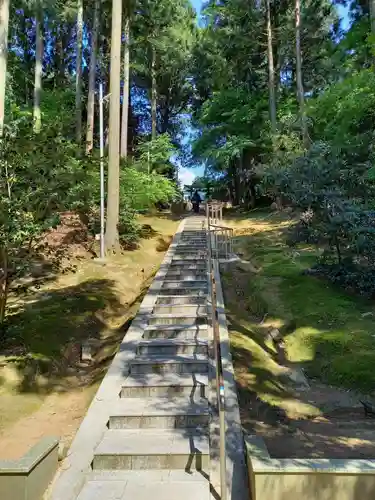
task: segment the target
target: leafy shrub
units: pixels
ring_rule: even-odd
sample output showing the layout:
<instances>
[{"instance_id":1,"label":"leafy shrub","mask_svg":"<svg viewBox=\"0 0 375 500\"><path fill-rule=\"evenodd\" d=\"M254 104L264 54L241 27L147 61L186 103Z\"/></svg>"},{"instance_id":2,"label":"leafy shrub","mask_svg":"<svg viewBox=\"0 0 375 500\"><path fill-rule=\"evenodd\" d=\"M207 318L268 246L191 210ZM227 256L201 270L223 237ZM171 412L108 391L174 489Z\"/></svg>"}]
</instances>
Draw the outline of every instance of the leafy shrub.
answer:
<instances>
[{"instance_id":1,"label":"leafy shrub","mask_svg":"<svg viewBox=\"0 0 375 500\"><path fill-rule=\"evenodd\" d=\"M288 244L293 245L303 242L317 245L322 248L322 254L312 272L323 275L333 282L339 284L346 289L357 290L363 295L374 296L375 284L375 222L374 212L370 209L374 199L374 186L368 175L371 168L369 163L351 163L347 157L326 143L315 143L306 154L297 158L289 168L276 171L267 180L280 195L287 197L301 212L300 219L288 234Z\"/></svg>"}]
</instances>

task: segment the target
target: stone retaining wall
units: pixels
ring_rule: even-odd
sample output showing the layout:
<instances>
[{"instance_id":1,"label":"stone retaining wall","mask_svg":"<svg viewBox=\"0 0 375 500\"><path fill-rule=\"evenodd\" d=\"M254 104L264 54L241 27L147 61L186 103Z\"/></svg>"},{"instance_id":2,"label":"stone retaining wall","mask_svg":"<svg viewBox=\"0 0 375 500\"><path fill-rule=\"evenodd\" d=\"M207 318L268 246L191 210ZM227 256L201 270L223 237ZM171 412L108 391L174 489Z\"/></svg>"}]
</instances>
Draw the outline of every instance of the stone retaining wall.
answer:
<instances>
[{"instance_id":1,"label":"stone retaining wall","mask_svg":"<svg viewBox=\"0 0 375 500\"><path fill-rule=\"evenodd\" d=\"M32 448L24 456L17 460L4 460L0 461L0 500L41 500L56 472L58 464L58 439L54 438L44 438Z\"/></svg>"},{"instance_id":2,"label":"stone retaining wall","mask_svg":"<svg viewBox=\"0 0 375 500\"><path fill-rule=\"evenodd\" d=\"M304 500L375 500L375 460L323 459L271 459L263 439L259 436L247 435L245 439L247 454L251 500L289 500L293 499Z\"/></svg>"}]
</instances>

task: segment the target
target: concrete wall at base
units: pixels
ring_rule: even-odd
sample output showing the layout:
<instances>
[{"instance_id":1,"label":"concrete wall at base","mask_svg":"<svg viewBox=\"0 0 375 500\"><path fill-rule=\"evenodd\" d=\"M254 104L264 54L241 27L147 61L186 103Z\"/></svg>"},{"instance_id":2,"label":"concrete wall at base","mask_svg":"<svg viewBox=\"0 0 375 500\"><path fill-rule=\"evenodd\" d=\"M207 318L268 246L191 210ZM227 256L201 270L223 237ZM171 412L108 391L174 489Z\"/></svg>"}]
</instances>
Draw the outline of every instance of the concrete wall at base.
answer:
<instances>
[{"instance_id":1,"label":"concrete wall at base","mask_svg":"<svg viewBox=\"0 0 375 500\"><path fill-rule=\"evenodd\" d=\"M0 500L42 500L43 496L51 481L52 481L57 470L58 462L58 439L54 438L43 438L27 453L18 460L5 461L0 461Z\"/></svg>"},{"instance_id":2,"label":"concrete wall at base","mask_svg":"<svg viewBox=\"0 0 375 500\"><path fill-rule=\"evenodd\" d=\"M301 500L375 500L375 460L317 459L271 459L263 439L259 436L245 435L247 454L251 500L290 500L294 498Z\"/></svg>"},{"instance_id":3,"label":"concrete wall at base","mask_svg":"<svg viewBox=\"0 0 375 500\"><path fill-rule=\"evenodd\" d=\"M375 497L375 475L347 475L331 473L301 474L294 474L282 473L274 474L271 473L267 474L254 474L250 480L253 482L253 490L255 490L255 500L263 500L267 499L278 500L289 500L293 499L304 500L373 500Z\"/></svg>"}]
</instances>

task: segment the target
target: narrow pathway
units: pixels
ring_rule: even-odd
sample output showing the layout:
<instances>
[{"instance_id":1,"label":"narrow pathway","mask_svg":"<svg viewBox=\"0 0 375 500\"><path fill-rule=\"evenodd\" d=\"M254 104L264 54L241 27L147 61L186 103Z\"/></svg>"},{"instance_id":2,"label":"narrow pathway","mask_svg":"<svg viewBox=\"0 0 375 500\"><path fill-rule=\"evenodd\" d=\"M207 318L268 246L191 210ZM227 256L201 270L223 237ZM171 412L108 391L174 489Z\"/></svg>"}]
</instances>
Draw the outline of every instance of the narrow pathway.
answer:
<instances>
[{"instance_id":1,"label":"narrow pathway","mask_svg":"<svg viewBox=\"0 0 375 500\"><path fill-rule=\"evenodd\" d=\"M160 270L143 303L136 319L121 345L120 350L102 384L78 433L54 487L52 498L68 500L140 500L152 498L163 500L208 499L210 495L209 403L208 314L207 238L203 217L190 217L182 225L182 231L178 232Z\"/></svg>"}]
</instances>

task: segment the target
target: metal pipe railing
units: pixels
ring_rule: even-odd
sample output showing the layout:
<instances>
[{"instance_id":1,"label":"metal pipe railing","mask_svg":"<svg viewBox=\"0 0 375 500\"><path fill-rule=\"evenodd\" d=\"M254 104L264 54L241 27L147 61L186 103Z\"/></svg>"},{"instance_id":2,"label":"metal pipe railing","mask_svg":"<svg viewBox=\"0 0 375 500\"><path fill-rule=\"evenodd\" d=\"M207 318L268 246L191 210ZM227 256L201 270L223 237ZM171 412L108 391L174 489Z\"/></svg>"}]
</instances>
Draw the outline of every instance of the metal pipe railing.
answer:
<instances>
[{"instance_id":1,"label":"metal pipe railing","mask_svg":"<svg viewBox=\"0 0 375 500\"><path fill-rule=\"evenodd\" d=\"M214 201L212 202L207 202L207 210L209 219L214 221L215 225L216 224L220 221L222 221L223 215L223 203Z\"/></svg>"},{"instance_id":2,"label":"metal pipe railing","mask_svg":"<svg viewBox=\"0 0 375 500\"><path fill-rule=\"evenodd\" d=\"M214 235L213 238L214 245L213 245L216 258L223 258L227 260L230 258L233 253L233 246L234 232L233 228L215 225L208 222L210 230L210 232Z\"/></svg>"},{"instance_id":3,"label":"metal pipe railing","mask_svg":"<svg viewBox=\"0 0 375 500\"><path fill-rule=\"evenodd\" d=\"M212 202L207 202L206 208L207 226L212 233L213 231L213 250L215 253L217 259L221 257L227 259L233 252L233 245L234 229L220 225L223 219L223 208L224 204L222 202L214 201Z\"/></svg>"},{"instance_id":4,"label":"metal pipe railing","mask_svg":"<svg viewBox=\"0 0 375 500\"><path fill-rule=\"evenodd\" d=\"M208 258L210 284L212 311L212 325L214 345L216 380L216 388L217 402L219 417L220 443L219 441L220 467L220 478L221 500L227 500L226 472L226 435L225 412L225 399L223 369L221 354L219 319L217 307L216 275L215 266L212 250L212 237L215 237L215 232L212 233L210 223L209 210L207 210Z\"/></svg>"}]
</instances>

